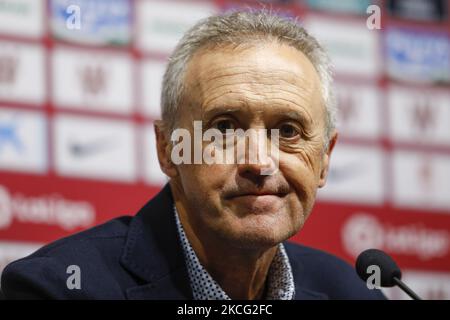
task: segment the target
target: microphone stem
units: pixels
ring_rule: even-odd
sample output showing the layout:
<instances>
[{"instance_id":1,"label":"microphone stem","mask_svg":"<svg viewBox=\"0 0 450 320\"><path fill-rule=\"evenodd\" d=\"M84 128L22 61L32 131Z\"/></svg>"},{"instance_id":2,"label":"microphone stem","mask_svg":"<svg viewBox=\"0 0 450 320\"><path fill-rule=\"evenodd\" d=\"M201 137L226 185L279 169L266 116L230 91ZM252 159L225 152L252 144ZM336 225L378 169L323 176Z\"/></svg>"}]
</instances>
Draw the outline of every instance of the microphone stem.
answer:
<instances>
[{"instance_id":1,"label":"microphone stem","mask_svg":"<svg viewBox=\"0 0 450 320\"><path fill-rule=\"evenodd\" d=\"M414 300L423 300L415 293L403 282L399 279L399 278L395 277L393 279L396 284L407 294Z\"/></svg>"}]
</instances>

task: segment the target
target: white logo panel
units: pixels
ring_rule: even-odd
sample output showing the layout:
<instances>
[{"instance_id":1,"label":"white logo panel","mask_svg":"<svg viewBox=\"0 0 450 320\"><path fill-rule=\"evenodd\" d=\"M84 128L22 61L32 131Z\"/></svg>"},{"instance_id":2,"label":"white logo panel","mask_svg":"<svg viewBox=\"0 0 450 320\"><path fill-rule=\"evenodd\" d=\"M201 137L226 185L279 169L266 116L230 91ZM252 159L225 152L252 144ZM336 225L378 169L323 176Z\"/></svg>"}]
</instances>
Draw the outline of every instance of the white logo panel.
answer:
<instances>
[{"instance_id":1,"label":"white logo panel","mask_svg":"<svg viewBox=\"0 0 450 320\"><path fill-rule=\"evenodd\" d=\"M364 85L336 83L336 93L338 104L337 123L338 121L339 134L343 136L350 137L373 139L377 139L381 137L383 127L382 120L381 95L379 91L375 85Z\"/></svg>"},{"instance_id":2,"label":"white logo panel","mask_svg":"<svg viewBox=\"0 0 450 320\"><path fill-rule=\"evenodd\" d=\"M304 22L305 27L311 35L315 36L318 40L327 50L337 73L356 75L370 77L377 77L381 69L379 55L378 38L378 33L372 31L367 28L365 19L362 19L358 22L344 22L317 16L307 16Z\"/></svg>"},{"instance_id":3,"label":"white logo panel","mask_svg":"<svg viewBox=\"0 0 450 320\"><path fill-rule=\"evenodd\" d=\"M105 53L70 50L60 48L55 50L53 57L53 98L55 103L61 107L68 107L86 110L124 114L132 113L133 101L133 67L132 60L126 55L110 53Z\"/></svg>"},{"instance_id":4,"label":"white logo panel","mask_svg":"<svg viewBox=\"0 0 450 320\"><path fill-rule=\"evenodd\" d=\"M54 133L55 163L57 172L62 175L73 176L77 176L89 178L98 178L108 180L118 180L132 182L136 179L136 149L135 144L136 140L135 129L132 123L126 121L112 120L99 120L95 118L64 116L55 117L54 128Z\"/></svg>"},{"instance_id":5,"label":"white logo panel","mask_svg":"<svg viewBox=\"0 0 450 320\"><path fill-rule=\"evenodd\" d=\"M340 145L338 144L332 154L330 162L330 168L326 184L318 193L318 200L344 201L360 203L377 204L381 204L384 200L384 182L385 156L381 148L368 147L362 146Z\"/></svg>"},{"instance_id":6,"label":"white logo panel","mask_svg":"<svg viewBox=\"0 0 450 320\"><path fill-rule=\"evenodd\" d=\"M450 94L444 92L434 91L419 90L412 88L391 87L388 93L388 104L389 106L391 135L393 140L399 142L430 144L443 145L450 146Z\"/></svg>"},{"instance_id":7,"label":"white logo panel","mask_svg":"<svg viewBox=\"0 0 450 320\"><path fill-rule=\"evenodd\" d=\"M45 4L44 0L2 0L0 3L0 33L9 34L15 36L24 36L37 38L42 36L44 31L44 19L43 19Z\"/></svg>"},{"instance_id":8,"label":"white logo panel","mask_svg":"<svg viewBox=\"0 0 450 320\"><path fill-rule=\"evenodd\" d=\"M37 104L43 104L45 97L44 53L44 49L37 45L26 44L10 42L0 42L0 99L9 101L13 101Z\"/></svg>"},{"instance_id":9,"label":"white logo panel","mask_svg":"<svg viewBox=\"0 0 450 320\"><path fill-rule=\"evenodd\" d=\"M138 45L142 50L169 53L172 51L185 32L199 20L215 13L217 9L210 1L206 1L187 3L180 1L143 1L137 1L136 15L137 19L138 37L137 41Z\"/></svg>"},{"instance_id":10,"label":"white logo panel","mask_svg":"<svg viewBox=\"0 0 450 320\"><path fill-rule=\"evenodd\" d=\"M43 115L37 112L29 112L3 108L0 111L0 170L16 170L28 172L43 173L47 170L48 163L47 148L47 133L46 120Z\"/></svg>"},{"instance_id":11,"label":"white logo panel","mask_svg":"<svg viewBox=\"0 0 450 320\"><path fill-rule=\"evenodd\" d=\"M393 170L394 176L393 201L397 206L404 207L431 209L450 209L450 156L442 154L435 154L427 152L411 151L402 151L400 150L393 153Z\"/></svg>"}]
</instances>

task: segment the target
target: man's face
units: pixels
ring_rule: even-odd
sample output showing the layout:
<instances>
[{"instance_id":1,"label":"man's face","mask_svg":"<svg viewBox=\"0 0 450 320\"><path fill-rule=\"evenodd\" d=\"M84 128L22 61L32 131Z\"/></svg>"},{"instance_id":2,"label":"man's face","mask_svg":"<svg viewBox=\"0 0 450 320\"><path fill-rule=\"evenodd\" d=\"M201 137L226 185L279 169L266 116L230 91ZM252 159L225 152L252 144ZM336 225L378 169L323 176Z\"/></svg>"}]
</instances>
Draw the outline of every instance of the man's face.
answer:
<instances>
[{"instance_id":1,"label":"man's face","mask_svg":"<svg viewBox=\"0 0 450 320\"><path fill-rule=\"evenodd\" d=\"M273 43L268 43L244 49L225 48L213 50L202 50L195 54L187 68L185 98L178 114L176 128L187 128L194 137L193 121L202 121L203 130L214 128L224 131L228 129L268 129L279 129L279 170L271 175L261 175L261 170L268 163L244 164L182 164L175 167L176 174L171 174L171 183L180 191L188 213L188 221L197 235L213 235L239 247L259 247L274 246L295 234L303 225L312 209L317 189L325 183L329 154L324 150L325 120L325 111L321 98L319 78L313 66L303 54L290 46ZM270 145L270 135L266 144Z\"/></svg>"}]
</instances>

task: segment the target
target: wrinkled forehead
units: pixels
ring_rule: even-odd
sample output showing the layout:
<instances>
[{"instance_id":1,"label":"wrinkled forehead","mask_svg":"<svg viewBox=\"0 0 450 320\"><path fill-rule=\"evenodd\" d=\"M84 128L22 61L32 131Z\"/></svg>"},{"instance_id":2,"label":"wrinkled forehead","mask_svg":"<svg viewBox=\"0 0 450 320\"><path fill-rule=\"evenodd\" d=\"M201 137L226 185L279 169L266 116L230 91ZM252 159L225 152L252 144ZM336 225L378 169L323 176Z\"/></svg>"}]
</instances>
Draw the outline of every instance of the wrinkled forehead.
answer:
<instances>
[{"instance_id":1,"label":"wrinkled forehead","mask_svg":"<svg viewBox=\"0 0 450 320\"><path fill-rule=\"evenodd\" d=\"M187 101L194 102L195 108L205 108L212 103L227 102L231 99L250 100L245 102L263 100L267 102L272 98L288 100L294 104L298 104L303 107L318 108L318 113L322 114L320 88L320 81L314 66L304 54L296 49L287 45L274 43L268 43L255 46L240 48L231 47L209 48L199 50L192 58L187 66L184 80L185 90L184 94ZM199 110L189 110L194 112Z\"/></svg>"}]
</instances>

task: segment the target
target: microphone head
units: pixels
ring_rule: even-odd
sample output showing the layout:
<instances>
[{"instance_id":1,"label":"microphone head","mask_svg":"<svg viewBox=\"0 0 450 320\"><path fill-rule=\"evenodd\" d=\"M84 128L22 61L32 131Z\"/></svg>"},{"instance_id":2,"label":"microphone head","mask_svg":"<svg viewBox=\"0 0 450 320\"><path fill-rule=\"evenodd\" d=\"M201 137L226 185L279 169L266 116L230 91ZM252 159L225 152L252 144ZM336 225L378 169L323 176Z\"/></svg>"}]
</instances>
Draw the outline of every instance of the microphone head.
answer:
<instances>
[{"instance_id":1,"label":"microphone head","mask_svg":"<svg viewBox=\"0 0 450 320\"><path fill-rule=\"evenodd\" d=\"M401 279L401 272L399 268L393 259L383 251L376 249L369 249L362 252L358 257L355 264L356 270L360 278L365 282L373 274L370 272L368 272L368 267L374 265L378 266L380 269L380 285L383 287L391 287L396 285L394 277Z\"/></svg>"}]
</instances>

